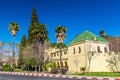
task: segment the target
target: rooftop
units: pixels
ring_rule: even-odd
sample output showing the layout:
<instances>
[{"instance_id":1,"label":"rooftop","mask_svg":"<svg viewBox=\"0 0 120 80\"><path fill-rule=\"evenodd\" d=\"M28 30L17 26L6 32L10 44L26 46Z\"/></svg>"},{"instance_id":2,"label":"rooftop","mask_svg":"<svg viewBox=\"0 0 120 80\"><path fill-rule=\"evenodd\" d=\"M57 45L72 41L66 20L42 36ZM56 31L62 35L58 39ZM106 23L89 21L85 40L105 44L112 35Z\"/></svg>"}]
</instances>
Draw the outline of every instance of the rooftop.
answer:
<instances>
[{"instance_id":1,"label":"rooftop","mask_svg":"<svg viewBox=\"0 0 120 80\"><path fill-rule=\"evenodd\" d=\"M109 42L107 40L103 39L103 38L96 35L91 32L87 31L84 31L83 33L79 35L70 42L69 45L72 44L76 43L87 40L95 41L104 42Z\"/></svg>"}]
</instances>

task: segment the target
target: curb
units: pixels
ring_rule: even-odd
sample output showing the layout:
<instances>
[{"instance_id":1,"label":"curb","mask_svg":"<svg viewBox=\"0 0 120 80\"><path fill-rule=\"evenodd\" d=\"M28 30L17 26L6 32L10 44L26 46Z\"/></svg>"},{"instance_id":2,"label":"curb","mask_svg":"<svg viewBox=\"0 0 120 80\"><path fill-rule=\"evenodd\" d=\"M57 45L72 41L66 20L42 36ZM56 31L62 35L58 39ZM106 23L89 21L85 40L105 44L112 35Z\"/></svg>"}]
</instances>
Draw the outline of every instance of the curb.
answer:
<instances>
[{"instance_id":1,"label":"curb","mask_svg":"<svg viewBox=\"0 0 120 80\"><path fill-rule=\"evenodd\" d=\"M50 74L34 73L30 73L16 72L0 72L0 74L6 74L15 75L28 76L42 77L49 77L60 78L64 78L77 79L88 80L86 79L95 80L120 80L120 78L116 78L102 77L94 77L80 76L76 76L64 75Z\"/></svg>"}]
</instances>

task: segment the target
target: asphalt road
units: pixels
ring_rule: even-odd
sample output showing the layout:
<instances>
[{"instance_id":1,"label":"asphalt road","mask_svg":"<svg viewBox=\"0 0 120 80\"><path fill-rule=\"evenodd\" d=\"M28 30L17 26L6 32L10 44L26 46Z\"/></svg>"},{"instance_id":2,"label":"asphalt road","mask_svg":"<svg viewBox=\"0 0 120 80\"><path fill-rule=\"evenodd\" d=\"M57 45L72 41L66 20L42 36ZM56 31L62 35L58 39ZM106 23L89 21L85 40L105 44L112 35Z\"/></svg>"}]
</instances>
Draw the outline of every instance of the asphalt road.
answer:
<instances>
[{"instance_id":1,"label":"asphalt road","mask_svg":"<svg viewBox=\"0 0 120 80\"><path fill-rule=\"evenodd\" d=\"M18 75L4 74L0 74L0 80L82 80L80 79L74 79L62 78L58 78L46 77L42 77L28 76ZM87 80L88 80L88 79L87 78Z\"/></svg>"}]
</instances>

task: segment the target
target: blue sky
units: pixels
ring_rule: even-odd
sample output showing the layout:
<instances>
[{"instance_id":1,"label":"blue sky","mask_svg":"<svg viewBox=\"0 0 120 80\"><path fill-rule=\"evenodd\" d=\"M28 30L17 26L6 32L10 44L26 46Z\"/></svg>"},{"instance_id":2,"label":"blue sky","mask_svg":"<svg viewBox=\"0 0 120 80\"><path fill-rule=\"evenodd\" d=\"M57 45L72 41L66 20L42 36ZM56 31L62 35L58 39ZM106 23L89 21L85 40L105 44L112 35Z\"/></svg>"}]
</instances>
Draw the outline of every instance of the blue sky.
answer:
<instances>
[{"instance_id":1,"label":"blue sky","mask_svg":"<svg viewBox=\"0 0 120 80\"><path fill-rule=\"evenodd\" d=\"M0 41L4 41L5 43L10 42L12 42L12 37L8 29L9 23L13 21L17 22L18 23L20 27L20 31L17 34L15 38L16 43L20 43L19 42L24 33L27 37L28 35L28 29L30 24L32 12L32 10L35 6L39 20L39 22L46 24L48 28L49 33L49 37L52 43L53 42L57 42L55 35L55 31L56 26L63 25L67 27L67 36L65 40L66 45L67 44L74 38L76 34L79 34L86 30L88 30L96 34L97 35L99 35L99 31L103 29L108 35L115 36L120 36L120 0L0 0Z\"/></svg>"}]
</instances>

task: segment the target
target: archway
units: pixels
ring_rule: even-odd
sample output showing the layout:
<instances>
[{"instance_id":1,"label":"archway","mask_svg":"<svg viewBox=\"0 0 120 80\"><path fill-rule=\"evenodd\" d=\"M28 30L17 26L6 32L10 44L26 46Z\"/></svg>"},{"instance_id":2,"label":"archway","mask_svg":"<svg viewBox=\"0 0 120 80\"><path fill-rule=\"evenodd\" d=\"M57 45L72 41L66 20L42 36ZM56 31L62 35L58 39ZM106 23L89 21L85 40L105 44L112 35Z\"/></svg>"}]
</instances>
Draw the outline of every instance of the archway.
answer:
<instances>
[{"instance_id":1,"label":"archway","mask_svg":"<svg viewBox=\"0 0 120 80\"><path fill-rule=\"evenodd\" d=\"M64 63L65 64L65 68L69 69L68 68L68 64L66 60Z\"/></svg>"}]
</instances>

